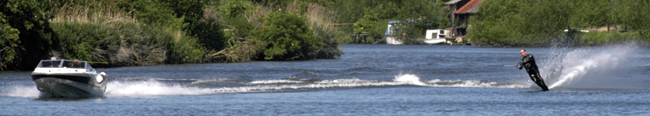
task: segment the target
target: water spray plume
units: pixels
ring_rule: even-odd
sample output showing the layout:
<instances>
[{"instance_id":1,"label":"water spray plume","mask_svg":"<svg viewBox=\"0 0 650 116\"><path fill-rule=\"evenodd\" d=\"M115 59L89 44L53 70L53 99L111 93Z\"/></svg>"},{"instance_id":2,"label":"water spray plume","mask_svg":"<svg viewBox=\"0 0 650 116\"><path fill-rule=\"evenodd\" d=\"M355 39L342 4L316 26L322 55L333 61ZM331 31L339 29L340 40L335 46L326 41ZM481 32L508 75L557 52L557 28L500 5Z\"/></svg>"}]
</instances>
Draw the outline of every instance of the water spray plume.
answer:
<instances>
[{"instance_id":1,"label":"water spray plume","mask_svg":"<svg viewBox=\"0 0 650 116\"><path fill-rule=\"evenodd\" d=\"M635 49L635 47L618 45L620 46L615 46L600 48L593 48L577 49L567 53L559 62L561 73L556 79L552 78L548 80L551 82L550 89L561 87L577 88L584 87L596 87L605 88L619 86L614 82L611 81L618 77L611 74L624 70L619 68L619 66L626 63L626 59Z\"/></svg>"}]
</instances>

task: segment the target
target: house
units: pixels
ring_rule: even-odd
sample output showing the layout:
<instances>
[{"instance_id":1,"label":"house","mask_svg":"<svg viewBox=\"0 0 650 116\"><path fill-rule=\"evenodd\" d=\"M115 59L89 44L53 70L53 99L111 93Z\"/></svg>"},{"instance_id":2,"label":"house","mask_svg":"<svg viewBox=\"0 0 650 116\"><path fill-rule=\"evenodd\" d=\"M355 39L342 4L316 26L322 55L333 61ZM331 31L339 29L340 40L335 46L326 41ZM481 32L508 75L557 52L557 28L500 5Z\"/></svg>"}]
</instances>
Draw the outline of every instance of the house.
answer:
<instances>
[{"instance_id":1,"label":"house","mask_svg":"<svg viewBox=\"0 0 650 116\"><path fill-rule=\"evenodd\" d=\"M477 13L479 9L479 5L483 0L449 0L451 1L445 3L446 6L447 4L450 8L450 13L452 14L450 18L450 26L449 30L452 30L452 37L447 39L451 39L459 43L466 43L470 40L463 40L463 36L467 34L467 28L471 28L471 24L469 22L469 17Z\"/></svg>"}]
</instances>

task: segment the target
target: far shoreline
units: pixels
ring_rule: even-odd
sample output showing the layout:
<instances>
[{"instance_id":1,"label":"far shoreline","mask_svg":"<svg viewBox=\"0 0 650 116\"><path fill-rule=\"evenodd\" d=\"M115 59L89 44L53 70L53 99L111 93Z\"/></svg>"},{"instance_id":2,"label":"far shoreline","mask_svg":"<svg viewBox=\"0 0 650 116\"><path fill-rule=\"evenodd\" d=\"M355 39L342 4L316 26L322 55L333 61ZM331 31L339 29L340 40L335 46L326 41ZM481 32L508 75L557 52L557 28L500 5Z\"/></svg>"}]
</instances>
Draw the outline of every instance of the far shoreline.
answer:
<instances>
[{"instance_id":1,"label":"far shoreline","mask_svg":"<svg viewBox=\"0 0 650 116\"><path fill-rule=\"evenodd\" d=\"M149 65L127 66L92 66L98 69L111 69L120 68L139 67L154 66L177 65L177 66L184 65L208 64L222 64L239 63L243 63L266 62L306 62L316 60L334 60L340 58L318 58L316 59L294 60L279 61L257 60L248 61L234 62L213 62L191 63L165 63ZM555 48L551 46L503 46L481 45L438 45L416 44L406 44L400 45L378 44L339 44L340 47L344 47L348 45L359 45L372 46L376 45L393 46L459 46L457 47L464 46L468 46L480 48L539 48L543 49L550 48ZM631 45L635 45L641 48L650 48L650 45L646 44L630 43L619 43L617 44L592 45L586 46L570 46L554 47L557 48L580 48L599 47L603 47L620 45L624 45L626 44ZM19 73L32 71L30 70L5 70L0 72L5 73L10 73L14 72Z\"/></svg>"}]
</instances>

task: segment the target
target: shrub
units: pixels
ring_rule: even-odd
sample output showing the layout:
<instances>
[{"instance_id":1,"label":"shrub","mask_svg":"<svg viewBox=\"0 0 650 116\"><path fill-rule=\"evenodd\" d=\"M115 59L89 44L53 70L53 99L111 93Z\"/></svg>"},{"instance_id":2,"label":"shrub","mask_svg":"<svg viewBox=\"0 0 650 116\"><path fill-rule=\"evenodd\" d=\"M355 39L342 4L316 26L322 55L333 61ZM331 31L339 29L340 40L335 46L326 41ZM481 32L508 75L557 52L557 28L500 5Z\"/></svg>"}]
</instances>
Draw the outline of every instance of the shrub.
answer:
<instances>
[{"instance_id":1,"label":"shrub","mask_svg":"<svg viewBox=\"0 0 650 116\"><path fill-rule=\"evenodd\" d=\"M290 13L281 13L275 12L264 17L263 22L266 26L262 28L259 32L259 37L267 43L267 49L263 53L265 60L286 60L303 59L314 58L315 54L323 44L322 38L315 36L305 23L306 19L296 14Z\"/></svg>"},{"instance_id":2,"label":"shrub","mask_svg":"<svg viewBox=\"0 0 650 116\"><path fill-rule=\"evenodd\" d=\"M224 37L223 27L221 22L216 14L213 10L209 8L205 8L204 11L204 16L200 20L195 22L192 24L192 28L190 28L191 35L197 37L198 41L201 45L208 50L214 50L216 51L224 49L226 46L227 38Z\"/></svg>"},{"instance_id":3,"label":"shrub","mask_svg":"<svg viewBox=\"0 0 650 116\"><path fill-rule=\"evenodd\" d=\"M225 5L223 9L223 12L225 12L225 16L230 17L237 17L243 15L247 10L251 10L255 8L253 5L245 1L241 0L229 0Z\"/></svg>"},{"instance_id":4,"label":"shrub","mask_svg":"<svg viewBox=\"0 0 650 116\"><path fill-rule=\"evenodd\" d=\"M77 59L90 61L107 62L114 66L126 66L149 65L165 62L166 58L165 44L171 44L171 42L164 42L174 40L172 35L163 31L152 29L148 26L135 23L117 22L111 24L101 23L90 23L66 22L53 22L52 26L55 31L60 42L60 50L63 58L72 59Z\"/></svg>"},{"instance_id":5,"label":"shrub","mask_svg":"<svg viewBox=\"0 0 650 116\"><path fill-rule=\"evenodd\" d=\"M60 51L62 57L69 59L76 59L92 61L107 62L112 66L126 66L149 65L157 64L166 62L173 63L199 62L203 56L203 49L199 44L196 37L189 36L179 30L170 29L158 26L153 26L139 22L134 19L119 12L114 12L105 10L91 9L81 6L65 8L55 11L57 17L49 21L56 34L55 38L59 42L53 43L60 47L54 50Z\"/></svg>"}]
</instances>

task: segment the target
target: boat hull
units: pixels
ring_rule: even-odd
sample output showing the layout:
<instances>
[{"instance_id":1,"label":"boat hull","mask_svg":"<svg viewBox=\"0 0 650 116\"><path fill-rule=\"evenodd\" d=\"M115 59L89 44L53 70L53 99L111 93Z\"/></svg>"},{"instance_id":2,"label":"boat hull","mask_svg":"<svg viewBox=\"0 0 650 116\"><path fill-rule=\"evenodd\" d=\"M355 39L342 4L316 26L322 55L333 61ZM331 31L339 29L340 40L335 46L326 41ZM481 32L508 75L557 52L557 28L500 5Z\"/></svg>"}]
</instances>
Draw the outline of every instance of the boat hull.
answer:
<instances>
[{"instance_id":1,"label":"boat hull","mask_svg":"<svg viewBox=\"0 0 650 116\"><path fill-rule=\"evenodd\" d=\"M387 44L390 45L399 45L403 44L403 42L399 40L396 39L396 38L388 36L389 37L386 37Z\"/></svg>"},{"instance_id":2,"label":"boat hull","mask_svg":"<svg viewBox=\"0 0 650 116\"><path fill-rule=\"evenodd\" d=\"M103 97L103 94L106 88L106 83L100 75L89 74L83 73L77 74L32 74L32 78L38 89L41 93L41 97L64 97L68 98L89 97ZM101 81L97 81L97 77L101 79Z\"/></svg>"},{"instance_id":3,"label":"boat hull","mask_svg":"<svg viewBox=\"0 0 650 116\"><path fill-rule=\"evenodd\" d=\"M428 44L445 44L443 43L447 40L443 39L426 39L422 40L423 43Z\"/></svg>"}]
</instances>

